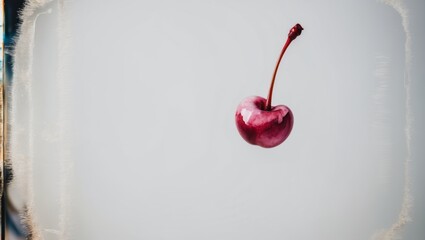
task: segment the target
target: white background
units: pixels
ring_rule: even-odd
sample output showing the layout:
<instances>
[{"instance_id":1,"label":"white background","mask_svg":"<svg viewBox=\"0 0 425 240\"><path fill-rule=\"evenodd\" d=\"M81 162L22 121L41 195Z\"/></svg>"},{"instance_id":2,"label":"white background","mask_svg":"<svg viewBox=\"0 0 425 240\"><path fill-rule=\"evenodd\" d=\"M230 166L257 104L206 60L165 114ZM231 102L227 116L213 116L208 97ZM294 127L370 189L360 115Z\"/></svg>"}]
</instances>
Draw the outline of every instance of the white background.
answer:
<instances>
[{"instance_id":1,"label":"white background","mask_svg":"<svg viewBox=\"0 0 425 240\"><path fill-rule=\"evenodd\" d=\"M405 71L405 36L400 16L392 7L376 1L142 1L71 1L66 6L70 48L67 57L66 115L68 140L62 143L54 143L60 95L56 69L58 59L57 4L48 5L54 12L39 17L36 26L34 57L34 102L36 142L34 177L36 218L46 239L57 239L53 230L61 229L58 215L64 214L59 199L65 187L67 196L66 231L71 239L223 240L338 239L350 240L369 239L396 222L402 206L404 186L404 162L407 152L405 134L406 114L404 81ZM425 233L424 148L424 81L424 2L407 0L406 7L409 11L412 57L410 68L412 118L412 161L409 165L414 205L411 213L412 219L403 232L403 239L424 239ZM274 104L285 104L292 109L295 119L293 131L284 144L272 149L265 149L248 144L239 136L234 123L234 114L237 104L244 98L251 95L266 96L274 65L289 30L297 22L306 29L291 45L282 62L274 92ZM66 175L61 174L56 151L57 144L63 144L71 150L67 160L71 163Z\"/></svg>"}]
</instances>

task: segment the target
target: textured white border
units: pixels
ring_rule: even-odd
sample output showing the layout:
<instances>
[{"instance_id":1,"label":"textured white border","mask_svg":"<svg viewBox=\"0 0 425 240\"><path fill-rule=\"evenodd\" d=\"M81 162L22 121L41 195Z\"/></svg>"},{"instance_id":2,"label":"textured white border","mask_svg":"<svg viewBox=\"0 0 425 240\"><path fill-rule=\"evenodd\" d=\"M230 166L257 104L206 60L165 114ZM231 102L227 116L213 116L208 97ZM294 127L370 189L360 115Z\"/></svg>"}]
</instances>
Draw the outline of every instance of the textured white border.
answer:
<instances>
[{"instance_id":1,"label":"textured white border","mask_svg":"<svg viewBox=\"0 0 425 240\"><path fill-rule=\"evenodd\" d=\"M379 1L390 6L400 15L405 36L405 43L404 47L405 51L405 72L404 76L405 96L405 109L406 113L405 118L405 135L406 155L404 161L404 184L402 204L398 218L389 228L375 234L371 239L380 240L389 240L400 239L400 235L406 225L411 219L411 213L413 206L413 198L411 192L411 184L410 169L409 165L411 161L412 154L411 145L411 127L412 123L411 108L410 70L411 58L411 38L409 26L409 20L408 11L403 0L381 0Z\"/></svg>"},{"instance_id":2,"label":"textured white border","mask_svg":"<svg viewBox=\"0 0 425 240\"><path fill-rule=\"evenodd\" d=\"M34 38L36 22L38 15L51 12L40 12L41 8L52 2L52 0L28 0L19 16L22 22L18 31L15 47L13 51L14 62L13 63L13 78L10 85L8 95L9 103L10 107L8 108L9 124L13 127L13 131L8 132L10 139L10 145L7 154L8 159L10 159L13 166L14 174L14 181L22 192L25 200L25 211L22 217L23 223L28 227L29 235L29 239L35 240L43 239L43 232L56 234L55 239L67 239L65 231L68 230L67 207L69 204L69 198L67 189L69 173L72 167L68 159L69 153L66 141L66 137L65 114L67 110L65 85L66 79L65 63L68 44L64 8L64 0L58 0L58 31L59 35L58 40L58 50L59 58L57 74L60 110L59 115L59 151L60 157L59 161L61 174L60 187L59 230L46 229L42 230L37 224L37 220L34 214L33 161L34 143L33 145L34 138L33 123L34 113L32 85ZM22 107L25 107L27 112L23 113Z\"/></svg>"}]
</instances>

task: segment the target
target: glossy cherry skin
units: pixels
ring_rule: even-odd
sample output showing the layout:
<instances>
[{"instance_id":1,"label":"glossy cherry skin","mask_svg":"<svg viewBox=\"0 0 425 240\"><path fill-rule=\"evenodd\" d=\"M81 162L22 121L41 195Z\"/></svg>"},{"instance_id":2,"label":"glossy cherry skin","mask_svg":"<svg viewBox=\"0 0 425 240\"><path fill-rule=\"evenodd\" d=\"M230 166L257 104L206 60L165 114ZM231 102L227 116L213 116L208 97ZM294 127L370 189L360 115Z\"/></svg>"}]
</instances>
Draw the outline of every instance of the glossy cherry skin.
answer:
<instances>
[{"instance_id":1,"label":"glossy cherry skin","mask_svg":"<svg viewBox=\"0 0 425 240\"><path fill-rule=\"evenodd\" d=\"M265 98L257 96L253 96L245 99L238 105L235 116L236 125L239 132L243 139L247 141L248 143L266 148L272 148L284 142L290 134L293 127L294 120L292 112L286 105L280 105L272 107L270 111L265 110L266 102Z\"/></svg>"}]
</instances>

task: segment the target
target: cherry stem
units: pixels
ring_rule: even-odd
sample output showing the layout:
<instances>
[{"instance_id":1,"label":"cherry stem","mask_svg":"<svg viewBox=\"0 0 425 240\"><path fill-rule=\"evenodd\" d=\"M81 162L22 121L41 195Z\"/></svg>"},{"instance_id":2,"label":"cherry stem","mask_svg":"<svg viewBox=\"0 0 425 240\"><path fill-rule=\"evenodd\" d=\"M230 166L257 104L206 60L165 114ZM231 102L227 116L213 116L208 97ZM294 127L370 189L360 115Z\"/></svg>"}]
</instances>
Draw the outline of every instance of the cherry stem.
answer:
<instances>
[{"instance_id":1,"label":"cherry stem","mask_svg":"<svg viewBox=\"0 0 425 240\"><path fill-rule=\"evenodd\" d=\"M289 32L287 40L282 49L280 55L276 64L271 82L265 109L266 111L270 111L271 109L272 96L273 92L274 84L278 69L283 56L286 50L290 44L296 37L300 35L302 30L303 30L302 26L300 24L296 24Z\"/></svg>"}]
</instances>

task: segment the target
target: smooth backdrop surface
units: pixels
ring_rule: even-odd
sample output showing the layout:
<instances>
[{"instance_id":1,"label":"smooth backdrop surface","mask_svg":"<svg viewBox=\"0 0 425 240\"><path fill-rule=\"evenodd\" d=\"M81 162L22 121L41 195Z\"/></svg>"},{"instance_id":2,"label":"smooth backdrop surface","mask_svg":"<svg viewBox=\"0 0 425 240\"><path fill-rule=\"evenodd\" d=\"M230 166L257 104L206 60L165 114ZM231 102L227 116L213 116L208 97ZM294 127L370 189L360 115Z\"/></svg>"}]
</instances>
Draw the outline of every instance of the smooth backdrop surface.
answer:
<instances>
[{"instance_id":1,"label":"smooth backdrop surface","mask_svg":"<svg viewBox=\"0 0 425 240\"><path fill-rule=\"evenodd\" d=\"M336 239L352 240L369 239L396 221L402 205L404 186L404 162L407 151L405 141L405 35L400 16L392 7L377 1L166 1L121 1L90 0L67 2L66 7L69 38L69 48L66 64L69 82L64 86L69 107L65 114L70 138L66 141L72 168L71 175L61 175L56 161L54 137L59 94L56 81L58 58L64 57L58 50L58 18L56 2L46 7L53 9L51 14L40 15L36 25L34 56L34 83L36 144L34 178L37 217L46 239L56 239L54 230L58 229L59 197L61 178L67 178L69 200L66 229L71 239L221 240ZM424 180L424 110L422 105L424 90L424 22L425 4L420 1L406 1L410 23L412 61L410 68L412 117L412 160L409 166L414 206L411 212L412 219L403 232L403 239L421 239L425 237L425 193L421 184ZM297 22L306 29L291 45L282 62L274 92L274 104L285 104L294 111L295 121L292 133L282 145L273 149L264 149L247 144L238 134L234 122L234 112L239 101L250 95L266 96L275 61L290 29Z\"/></svg>"}]
</instances>

